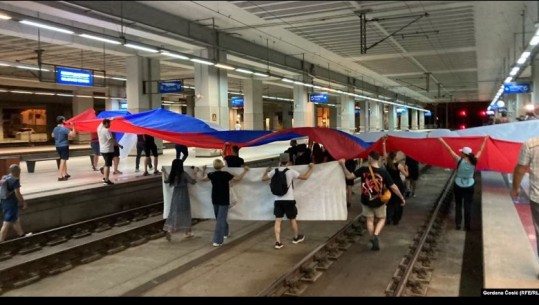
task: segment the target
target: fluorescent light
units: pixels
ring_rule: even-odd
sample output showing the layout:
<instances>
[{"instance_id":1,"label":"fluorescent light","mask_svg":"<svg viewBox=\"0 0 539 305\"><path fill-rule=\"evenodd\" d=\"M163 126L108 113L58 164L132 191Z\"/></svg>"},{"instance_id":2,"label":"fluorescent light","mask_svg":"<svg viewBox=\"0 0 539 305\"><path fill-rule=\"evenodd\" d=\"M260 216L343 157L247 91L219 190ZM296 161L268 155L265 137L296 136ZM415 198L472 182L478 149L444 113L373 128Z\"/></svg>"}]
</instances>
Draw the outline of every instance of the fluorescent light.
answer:
<instances>
[{"instance_id":1,"label":"fluorescent light","mask_svg":"<svg viewBox=\"0 0 539 305\"><path fill-rule=\"evenodd\" d=\"M294 81L290 79L284 78L282 78L281 81L290 83L294 83Z\"/></svg>"},{"instance_id":2,"label":"fluorescent light","mask_svg":"<svg viewBox=\"0 0 539 305\"><path fill-rule=\"evenodd\" d=\"M74 32L70 30L65 29L40 23L27 20L21 20L20 23L37 27L51 30L64 33L67 34L74 34Z\"/></svg>"},{"instance_id":3,"label":"fluorescent light","mask_svg":"<svg viewBox=\"0 0 539 305\"><path fill-rule=\"evenodd\" d=\"M0 13L0 19L3 20L8 20L12 19L12 17L7 15L3 13Z\"/></svg>"},{"instance_id":4,"label":"fluorescent light","mask_svg":"<svg viewBox=\"0 0 539 305\"><path fill-rule=\"evenodd\" d=\"M24 66L15 66L20 69L34 70L39 71L40 69L38 67ZM47 72L51 70L45 69L42 68L41 71L45 71Z\"/></svg>"},{"instance_id":5,"label":"fluorescent light","mask_svg":"<svg viewBox=\"0 0 539 305\"><path fill-rule=\"evenodd\" d=\"M223 64L217 63L219 64L215 64L215 67L224 69L229 70L234 70L235 68L231 66Z\"/></svg>"},{"instance_id":6,"label":"fluorescent light","mask_svg":"<svg viewBox=\"0 0 539 305\"><path fill-rule=\"evenodd\" d=\"M72 94L68 94L58 93L57 96L71 97L75 96Z\"/></svg>"},{"instance_id":7,"label":"fluorescent light","mask_svg":"<svg viewBox=\"0 0 539 305\"><path fill-rule=\"evenodd\" d=\"M0 89L0 92L8 92L8 90L4 89Z\"/></svg>"},{"instance_id":8,"label":"fluorescent light","mask_svg":"<svg viewBox=\"0 0 539 305\"><path fill-rule=\"evenodd\" d=\"M154 53L158 53L159 51L153 48L146 47L138 45L127 43L123 45L126 47L127 47L143 51Z\"/></svg>"},{"instance_id":9,"label":"fluorescent light","mask_svg":"<svg viewBox=\"0 0 539 305\"><path fill-rule=\"evenodd\" d=\"M93 75L94 78L107 78L105 76L99 75Z\"/></svg>"},{"instance_id":10,"label":"fluorescent light","mask_svg":"<svg viewBox=\"0 0 539 305\"><path fill-rule=\"evenodd\" d=\"M303 85L307 87L313 87L313 85L312 84L304 83Z\"/></svg>"},{"instance_id":11,"label":"fluorescent light","mask_svg":"<svg viewBox=\"0 0 539 305\"><path fill-rule=\"evenodd\" d=\"M7 67L11 66L11 65L3 63L0 63L0 66L9 66Z\"/></svg>"},{"instance_id":12,"label":"fluorescent light","mask_svg":"<svg viewBox=\"0 0 539 305\"><path fill-rule=\"evenodd\" d=\"M166 51L161 51L161 54L171 57L179 59L188 60L189 60L189 57L182 55L173 53Z\"/></svg>"},{"instance_id":13,"label":"fluorescent light","mask_svg":"<svg viewBox=\"0 0 539 305\"><path fill-rule=\"evenodd\" d=\"M267 74L256 72L255 71L254 75L264 77L269 77L269 75Z\"/></svg>"},{"instance_id":14,"label":"fluorescent light","mask_svg":"<svg viewBox=\"0 0 539 305\"><path fill-rule=\"evenodd\" d=\"M255 72L252 72L252 71L240 68L236 68L235 71L242 73L248 74L252 74Z\"/></svg>"},{"instance_id":15,"label":"fluorescent light","mask_svg":"<svg viewBox=\"0 0 539 305\"><path fill-rule=\"evenodd\" d=\"M292 83L299 85L303 85L304 83L300 81L295 81Z\"/></svg>"},{"instance_id":16,"label":"fluorescent light","mask_svg":"<svg viewBox=\"0 0 539 305\"><path fill-rule=\"evenodd\" d=\"M126 81L128 79L117 77L110 77L110 79L122 81Z\"/></svg>"},{"instance_id":17,"label":"fluorescent light","mask_svg":"<svg viewBox=\"0 0 539 305\"><path fill-rule=\"evenodd\" d=\"M517 64L524 64L528 57L530 56L531 52L526 52L528 51L524 52L523 52L520 58L518 59Z\"/></svg>"},{"instance_id":18,"label":"fluorescent light","mask_svg":"<svg viewBox=\"0 0 539 305\"><path fill-rule=\"evenodd\" d=\"M518 67L514 67L509 74L510 76L514 76L518 73L520 68Z\"/></svg>"},{"instance_id":19,"label":"fluorescent light","mask_svg":"<svg viewBox=\"0 0 539 305\"><path fill-rule=\"evenodd\" d=\"M122 43L121 42L114 40L97 36L90 35L86 34L80 34L79 36L86 38L100 41L109 43L118 45Z\"/></svg>"},{"instance_id":20,"label":"fluorescent light","mask_svg":"<svg viewBox=\"0 0 539 305\"><path fill-rule=\"evenodd\" d=\"M55 93L49 92L35 92L36 95L49 95L47 96L55 95Z\"/></svg>"},{"instance_id":21,"label":"fluorescent light","mask_svg":"<svg viewBox=\"0 0 539 305\"><path fill-rule=\"evenodd\" d=\"M107 99L107 97L103 96L95 96L92 98L97 99Z\"/></svg>"},{"instance_id":22,"label":"fluorescent light","mask_svg":"<svg viewBox=\"0 0 539 305\"><path fill-rule=\"evenodd\" d=\"M22 91L14 90L9 91L12 93L25 94L31 94L34 92L26 91Z\"/></svg>"},{"instance_id":23,"label":"fluorescent light","mask_svg":"<svg viewBox=\"0 0 539 305\"><path fill-rule=\"evenodd\" d=\"M204 60L196 58L191 58L190 61L191 61L207 65L214 65L214 63L209 61Z\"/></svg>"},{"instance_id":24,"label":"fluorescent light","mask_svg":"<svg viewBox=\"0 0 539 305\"><path fill-rule=\"evenodd\" d=\"M529 44L532 46L534 46L538 44L539 42L539 36L534 36L531 40Z\"/></svg>"},{"instance_id":25,"label":"fluorescent light","mask_svg":"<svg viewBox=\"0 0 539 305\"><path fill-rule=\"evenodd\" d=\"M510 83L512 81L512 77L510 76L511 77L507 77L504 81L504 83Z\"/></svg>"},{"instance_id":26,"label":"fluorescent light","mask_svg":"<svg viewBox=\"0 0 539 305\"><path fill-rule=\"evenodd\" d=\"M76 97L83 98L93 98L93 96L85 95L76 95Z\"/></svg>"}]
</instances>

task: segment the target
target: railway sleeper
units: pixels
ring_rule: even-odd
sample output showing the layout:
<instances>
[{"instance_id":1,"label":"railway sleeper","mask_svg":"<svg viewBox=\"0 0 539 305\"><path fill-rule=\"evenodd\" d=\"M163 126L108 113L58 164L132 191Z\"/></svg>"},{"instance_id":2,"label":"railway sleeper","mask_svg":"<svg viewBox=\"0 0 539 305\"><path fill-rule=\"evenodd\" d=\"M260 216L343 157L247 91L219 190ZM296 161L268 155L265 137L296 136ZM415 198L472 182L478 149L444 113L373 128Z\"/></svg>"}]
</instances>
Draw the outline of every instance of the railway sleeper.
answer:
<instances>
[{"instance_id":1,"label":"railway sleeper","mask_svg":"<svg viewBox=\"0 0 539 305\"><path fill-rule=\"evenodd\" d=\"M82 252L79 259L80 263L84 264L99 260L100 259L104 256L103 255L96 251L88 250L86 250Z\"/></svg>"},{"instance_id":2,"label":"railway sleeper","mask_svg":"<svg viewBox=\"0 0 539 305\"><path fill-rule=\"evenodd\" d=\"M338 245L338 249L344 251L350 248L352 245L349 241L347 237L343 235L339 235L335 240L335 241Z\"/></svg>"},{"instance_id":3,"label":"railway sleeper","mask_svg":"<svg viewBox=\"0 0 539 305\"><path fill-rule=\"evenodd\" d=\"M107 241L105 253L109 255L110 255L121 252L127 248L124 244L119 241L109 241L108 243Z\"/></svg>"},{"instance_id":4,"label":"railway sleeper","mask_svg":"<svg viewBox=\"0 0 539 305\"><path fill-rule=\"evenodd\" d=\"M68 261L64 262L60 262L49 267L47 271L46 272L47 275L53 275L61 273L69 270L73 268L74 267L72 263Z\"/></svg>"},{"instance_id":5,"label":"railway sleeper","mask_svg":"<svg viewBox=\"0 0 539 305\"><path fill-rule=\"evenodd\" d=\"M113 226L118 227L124 226L129 224L131 221L124 217L120 217L114 222Z\"/></svg>"},{"instance_id":6,"label":"railway sleeper","mask_svg":"<svg viewBox=\"0 0 539 305\"><path fill-rule=\"evenodd\" d=\"M53 235L51 239L45 244L48 246L53 246L64 243L68 241L68 237L67 239L66 236L62 235L61 236L55 235Z\"/></svg>"},{"instance_id":7,"label":"railway sleeper","mask_svg":"<svg viewBox=\"0 0 539 305\"><path fill-rule=\"evenodd\" d=\"M148 236L150 240L153 240L161 238L165 236L166 234L166 232L161 230L153 233L152 233Z\"/></svg>"},{"instance_id":8,"label":"railway sleeper","mask_svg":"<svg viewBox=\"0 0 539 305\"><path fill-rule=\"evenodd\" d=\"M329 268L333 263L333 261L329 259L327 253L323 252L325 251L320 251L322 252L317 253L314 258L318 263L316 267L316 269L321 270L328 270Z\"/></svg>"},{"instance_id":9,"label":"railway sleeper","mask_svg":"<svg viewBox=\"0 0 539 305\"><path fill-rule=\"evenodd\" d=\"M112 228L110 224L103 222L99 222L97 226L94 231L94 232L99 233L104 231L109 230Z\"/></svg>"},{"instance_id":10,"label":"railway sleeper","mask_svg":"<svg viewBox=\"0 0 539 305\"><path fill-rule=\"evenodd\" d=\"M133 222L136 222L141 220L146 219L149 217L148 214L140 213L135 213L134 217L132 219Z\"/></svg>"},{"instance_id":11,"label":"railway sleeper","mask_svg":"<svg viewBox=\"0 0 539 305\"><path fill-rule=\"evenodd\" d=\"M425 285L421 285L421 283L411 283L410 280L407 284L404 295L407 296L425 296L427 291L427 286Z\"/></svg>"},{"instance_id":12,"label":"railway sleeper","mask_svg":"<svg viewBox=\"0 0 539 305\"><path fill-rule=\"evenodd\" d=\"M147 237L140 235L136 235L132 234L129 243L130 246L133 247L146 243L149 239Z\"/></svg>"},{"instance_id":13,"label":"railway sleeper","mask_svg":"<svg viewBox=\"0 0 539 305\"><path fill-rule=\"evenodd\" d=\"M12 287L16 289L33 283L39 281L41 277L39 273L35 271L25 272L21 270L18 274L18 275L15 279L12 284Z\"/></svg>"},{"instance_id":14,"label":"railway sleeper","mask_svg":"<svg viewBox=\"0 0 539 305\"><path fill-rule=\"evenodd\" d=\"M415 277L418 281L425 280L429 282L431 282L430 281L432 277L432 271L429 271L429 270L417 267L414 267L414 273Z\"/></svg>"},{"instance_id":15,"label":"railway sleeper","mask_svg":"<svg viewBox=\"0 0 539 305\"><path fill-rule=\"evenodd\" d=\"M24 242L23 246L18 252L18 254L22 255L30 253L41 250L43 248L37 243Z\"/></svg>"},{"instance_id":16,"label":"railway sleeper","mask_svg":"<svg viewBox=\"0 0 539 305\"><path fill-rule=\"evenodd\" d=\"M322 274L322 272L321 272L316 269L318 262L314 260L310 262L305 264L300 267L300 271L304 274L301 278L302 281L309 282L315 282Z\"/></svg>"},{"instance_id":17,"label":"railway sleeper","mask_svg":"<svg viewBox=\"0 0 539 305\"><path fill-rule=\"evenodd\" d=\"M162 215L163 211L162 213L162 210L160 210L153 208L155 209L151 209L149 212L149 217L152 217Z\"/></svg>"},{"instance_id":18,"label":"railway sleeper","mask_svg":"<svg viewBox=\"0 0 539 305\"><path fill-rule=\"evenodd\" d=\"M300 296L306 290L308 286L301 281L301 277L299 274L285 280L285 284L288 288L284 294L282 295L287 296Z\"/></svg>"},{"instance_id":19,"label":"railway sleeper","mask_svg":"<svg viewBox=\"0 0 539 305\"><path fill-rule=\"evenodd\" d=\"M328 258L332 260L337 260L344 252L338 249L336 245L335 246L327 248L328 254Z\"/></svg>"},{"instance_id":20,"label":"railway sleeper","mask_svg":"<svg viewBox=\"0 0 539 305\"><path fill-rule=\"evenodd\" d=\"M391 280L388 284L388 285L385 290L385 292L384 292L387 297L393 296L397 287L398 280Z\"/></svg>"},{"instance_id":21,"label":"railway sleeper","mask_svg":"<svg viewBox=\"0 0 539 305\"><path fill-rule=\"evenodd\" d=\"M77 239L88 236L92 234L88 228L76 228L76 232L72 235L72 238ZM98 226L95 230L97 232L101 232L97 230L99 227Z\"/></svg>"},{"instance_id":22,"label":"railway sleeper","mask_svg":"<svg viewBox=\"0 0 539 305\"><path fill-rule=\"evenodd\" d=\"M9 259L13 257L13 255L11 251L7 251L0 253L0 261L8 260Z\"/></svg>"}]
</instances>

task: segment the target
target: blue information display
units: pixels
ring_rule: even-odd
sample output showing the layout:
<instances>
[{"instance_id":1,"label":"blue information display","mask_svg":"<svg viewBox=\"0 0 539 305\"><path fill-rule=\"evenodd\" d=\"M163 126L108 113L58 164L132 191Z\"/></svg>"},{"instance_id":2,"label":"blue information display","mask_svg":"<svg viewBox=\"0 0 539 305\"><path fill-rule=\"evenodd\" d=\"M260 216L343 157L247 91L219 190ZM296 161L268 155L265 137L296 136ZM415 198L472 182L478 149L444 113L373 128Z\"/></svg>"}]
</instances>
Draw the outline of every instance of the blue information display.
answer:
<instances>
[{"instance_id":1,"label":"blue information display","mask_svg":"<svg viewBox=\"0 0 539 305\"><path fill-rule=\"evenodd\" d=\"M231 97L231 106L234 107L243 107L244 105L244 98L242 97Z\"/></svg>"},{"instance_id":2,"label":"blue information display","mask_svg":"<svg viewBox=\"0 0 539 305\"><path fill-rule=\"evenodd\" d=\"M93 86L93 76L91 71L86 70L58 67L56 70L56 82L60 84L72 85L85 86Z\"/></svg>"},{"instance_id":3,"label":"blue information display","mask_svg":"<svg viewBox=\"0 0 539 305\"><path fill-rule=\"evenodd\" d=\"M432 115L431 111L426 111L428 112L424 112L424 116L427 117L431 117Z\"/></svg>"},{"instance_id":4,"label":"blue information display","mask_svg":"<svg viewBox=\"0 0 539 305\"><path fill-rule=\"evenodd\" d=\"M504 94L511 94L526 93L530 92L530 85L526 83L511 83L507 84L504 84Z\"/></svg>"},{"instance_id":5,"label":"blue information display","mask_svg":"<svg viewBox=\"0 0 539 305\"><path fill-rule=\"evenodd\" d=\"M310 102L319 103L328 103L328 94L326 93L310 93L309 96L309 100Z\"/></svg>"},{"instance_id":6,"label":"blue information display","mask_svg":"<svg viewBox=\"0 0 539 305\"><path fill-rule=\"evenodd\" d=\"M183 89L181 80L177 80L173 81L160 81L159 84L159 93L173 93L182 92Z\"/></svg>"}]
</instances>

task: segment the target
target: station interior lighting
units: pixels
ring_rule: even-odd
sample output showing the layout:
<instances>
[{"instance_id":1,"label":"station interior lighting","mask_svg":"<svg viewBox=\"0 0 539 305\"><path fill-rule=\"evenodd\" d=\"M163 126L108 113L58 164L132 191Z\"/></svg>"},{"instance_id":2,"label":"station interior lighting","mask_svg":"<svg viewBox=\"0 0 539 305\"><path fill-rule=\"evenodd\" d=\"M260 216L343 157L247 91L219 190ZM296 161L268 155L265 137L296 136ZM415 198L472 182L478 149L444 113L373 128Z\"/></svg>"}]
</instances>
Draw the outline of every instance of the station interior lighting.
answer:
<instances>
[{"instance_id":1,"label":"station interior lighting","mask_svg":"<svg viewBox=\"0 0 539 305\"><path fill-rule=\"evenodd\" d=\"M358 94L354 92L347 92L333 88L314 85L276 75L249 70L239 67L234 67L221 63L216 63L206 59L194 57L190 55L181 54L180 52L170 51L165 49L136 42L127 41L123 38L123 46L130 48L152 53L160 53L163 55L175 58L194 62L207 65L213 65L218 68L229 70L234 70L238 72L263 77L278 77L284 82L292 83L315 89L319 89L343 95L347 95L356 98L362 99L414 109L420 111L427 112L428 110L403 103L395 102L390 101ZM39 20L30 20L34 18L29 17L19 21L20 23L41 28L68 34L74 34L84 38L115 44L122 44L116 40L120 38L94 33L65 25L59 26L53 26L50 22L44 23ZM0 19L2 19L2 13L0 13ZM126 78L121 78L122 81ZM115 79L119 79L117 76ZM292 101L291 99L286 99Z\"/></svg>"}]
</instances>

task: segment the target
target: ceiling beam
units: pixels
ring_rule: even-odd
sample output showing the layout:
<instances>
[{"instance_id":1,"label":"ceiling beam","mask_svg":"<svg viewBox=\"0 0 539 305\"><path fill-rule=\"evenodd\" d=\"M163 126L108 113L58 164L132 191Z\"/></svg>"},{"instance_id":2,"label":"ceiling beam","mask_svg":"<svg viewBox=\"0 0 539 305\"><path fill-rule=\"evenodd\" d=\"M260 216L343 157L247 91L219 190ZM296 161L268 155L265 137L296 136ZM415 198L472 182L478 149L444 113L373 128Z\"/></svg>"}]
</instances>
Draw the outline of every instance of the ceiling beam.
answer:
<instances>
[{"instance_id":1,"label":"ceiling beam","mask_svg":"<svg viewBox=\"0 0 539 305\"><path fill-rule=\"evenodd\" d=\"M118 17L129 16L129 20L182 36L190 40L197 41L211 47L216 45L230 53L250 58L256 61L268 61L273 65L281 66L286 69L291 69L311 74L316 77L323 78L328 78L335 82L387 96L394 96L399 94L355 78L309 63L275 50L269 50L265 47L240 38L229 35L195 23L170 13L161 11L138 2L125 2L122 11L119 2L99 1L71 1L71 3L84 7L90 10ZM399 99L409 103L414 103L417 101L405 96L398 96Z\"/></svg>"}]
</instances>

